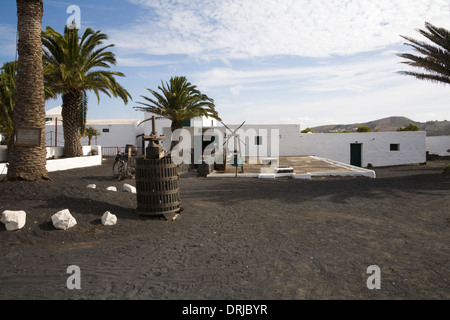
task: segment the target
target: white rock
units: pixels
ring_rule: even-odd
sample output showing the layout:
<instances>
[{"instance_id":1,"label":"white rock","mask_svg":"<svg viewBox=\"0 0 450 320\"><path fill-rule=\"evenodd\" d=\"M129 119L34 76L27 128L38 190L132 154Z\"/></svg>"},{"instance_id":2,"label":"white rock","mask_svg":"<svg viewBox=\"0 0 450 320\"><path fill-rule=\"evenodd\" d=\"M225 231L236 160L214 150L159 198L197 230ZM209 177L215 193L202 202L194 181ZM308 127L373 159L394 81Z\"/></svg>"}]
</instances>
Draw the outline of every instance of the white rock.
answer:
<instances>
[{"instance_id":1,"label":"white rock","mask_svg":"<svg viewBox=\"0 0 450 320\"><path fill-rule=\"evenodd\" d=\"M18 211L4 210L2 214L0 221L5 224L7 231L12 231L20 229L25 225L26 219L26 212L24 211Z\"/></svg>"},{"instance_id":2,"label":"white rock","mask_svg":"<svg viewBox=\"0 0 450 320\"><path fill-rule=\"evenodd\" d=\"M76 225L77 223L75 219L70 213L70 212L67 208L56 213L51 217L53 224L55 228L65 230L72 227Z\"/></svg>"},{"instance_id":3,"label":"white rock","mask_svg":"<svg viewBox=\"0 0 450 320\"><path fill-rule=\"evenodd\" d=\"M106 226L111 226L116 224L117 223L117 219L116 215L112 214L108 211L106 211L103 215L101 219L102 224Z\"/></svg>"},{"instance_id":4,"label":"white rock","mask_svg":"<svg viewBox=\"0 0 450 320\"><path fill-rule=\"evenodd\" d=\"M117 191L117 188L114 186L110 186L106 188L106 190L111 191Z\"/></svg>"},{"instance_id":5,"label":"white rock","mask_svg":"<svg viewBox=\"0 0 450 320\"><path fill-rule=\"evenodd\" d=\"M96 187L96 185L94 184L90 184L86 187L89 188L95 189Z\"/></svg>"},{"instance_id":6,"label":"white rock","mask_svg":"<svg viewBox=\"0 0 450 320\"><path fill-rule=\"evenodd\" d=\"M135 187L128 184L124 184L123 187L123 191L129 192L132 193L136 193L136 189Z\"/></svg>"}]
</instances>

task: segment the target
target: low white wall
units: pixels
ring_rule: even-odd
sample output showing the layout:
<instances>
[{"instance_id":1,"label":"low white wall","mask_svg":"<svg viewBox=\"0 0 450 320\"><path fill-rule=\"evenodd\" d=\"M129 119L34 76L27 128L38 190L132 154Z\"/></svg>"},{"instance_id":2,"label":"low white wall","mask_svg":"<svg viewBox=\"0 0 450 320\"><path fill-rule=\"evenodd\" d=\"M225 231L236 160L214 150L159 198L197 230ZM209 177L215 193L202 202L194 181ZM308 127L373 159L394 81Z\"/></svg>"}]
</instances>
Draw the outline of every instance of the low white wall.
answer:
<instances>
[{"instance_id":1,"label":"low white wall","mask_svg":"<svg viewBox=\"0 0 450 320\"><path fill-rule=\"evenodd\" d=\"M434 136L430 137L426 137L426 150L431 154L442 156L450 156L450 136Z\"/></svg>"},{"instance_id":2,"label":"low white wall","mask_svg":"<svg viewBox=\"0 0 450 320\"><path fill-rule=\"evenodd\" d=\"M47 159L54 157L62 157L64 154L64 147L46 147L47 151L47 156L46 154Z\"/></svg>"},{"instance_id":3,"label":"low white wall","mask_svg":"<svg viewBox=\"0 0 450 320\"><path fill-rule=\"evenodd\" d=\"M64 147L58 146L60 147L46 147L47 151L47 159L54 157L52 156L58 157L62 157L64 154ZM91 151L94 150L98 155L99 151L101 154L101 147L96 145L92 145L94 146L82 146L83 150L83 154L84 156L91 155Z\"/></svg>"},{"instance_id":4,"label":"low white wall","mask_svg":"<svg viewBox=\"0 0 450 320\"><path fill-rule=\"evenodd\" d=\"M348 164L350 164L350 152L351 144L362 144L362 166L367 167L369 163L374 167L422 163L426 162L426 132L376 132L372 133L332 133L300 134L300 149L303 155L313 155L338 161ZM399 144L399 151L393 151L390 150L391 144Z\"/></svg>"},{"instance_id":5,"label":"low white wall","mask_svg":"<svg viewBox=\"0 0 450 320\"><path fill-rule=\"evenodd\" d=\"M83 146L83 157L69 158L55 159L47 160L46 165L47 171L50 172L66 170L85 167L97 166L102 164L102 157L101 146ZM6 163L0 163L0 174L7 174L7 168ZM58 153L60 152L58 148L63 148L61 147L51 147L55 150L49 150L49 147L47 147L47 155L53 152ZM93 149L97 155L89 156L92 152Z\"/></svg>"},{"instance_id":6,"label":"low white wall","mask_svg":"<svg viewBox=\"0 0 450 320\"><path fill-rule=\"evenodd\" d=\"M98 155L73 158L67 158L51 160L47 160L46 168L48 172L60 171L78 168L88 167L100 165L102 164L102 157L101 153Z\"/></svg>"}]
</instances>

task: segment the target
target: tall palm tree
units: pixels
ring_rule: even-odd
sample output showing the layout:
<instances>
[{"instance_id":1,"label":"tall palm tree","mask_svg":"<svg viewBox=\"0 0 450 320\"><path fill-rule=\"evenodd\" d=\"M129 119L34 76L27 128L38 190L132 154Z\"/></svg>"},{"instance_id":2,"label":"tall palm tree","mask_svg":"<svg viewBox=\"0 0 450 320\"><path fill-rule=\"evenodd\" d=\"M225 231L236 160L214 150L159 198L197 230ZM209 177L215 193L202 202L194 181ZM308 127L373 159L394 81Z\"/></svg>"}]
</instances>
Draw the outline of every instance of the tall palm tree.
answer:
<instances>
[{"instance_id":1,"label":"tall palm tree","mask_svg":"<svg viewBox=\"0 0 450 320\"><path fill-rule=\"evenodd\" d=\"M64 133L64 153L66 157L75 157L82 156L80 125L83 121L80 117L81 113L85 115L85 105L82 100L87 91L93 91L100 103L100 92L109 96L120 97L126 104L131 96L116 80L116 76L123 77L124 73L105 70L116 64L115 55L109 49L115 45L102 46L104 41L108 39L106 34L87 28L80 38L76 28L70 29L66 27L63 36L48 26L42 34L42 39L44 47L44 67L46 74L46 80L51 84L54 91L62 96L62 113Z\"/></svg>"},{"instance_id":2,"label":"tall palm tree","mask_svg":"<svg viewBox=\"0 0 450 320\"><path fill-rule=\"evenodd\" d=\"M9 164L7 176L8 180L31 180L36 181L49 179L46 164L45 121L45 103L43 69L42 57L41 22L43 14L43 0L17 0L18 32L18 54L17 73L15 83L15 89L13 117L14 127L17 133L25 128L31 128L38 133L36 140L29 147L14 141L9 151Z\"/></svg>"},{"instance_id":3,"label":"tall palm tree","mask_svg":"<svg viewBox=\"0 0 450 320\"><path fill-rule=\"evenodd\" d=\"M161 86L157 87L162 93L146 88L152 94L154 98L140 96L148 102L137 102L144 107L135 107L137 110L149 112L168 119L172 121L171 126L172 132L182 127L183 121L202 116L210 117L217 120L221 120L215 108L214 100L199 91L196 86L187 81L186 77L172 77L169 82L165 84L161 81ZM173 141L171 146L171 150L178 142Z\"/></svg>"},{"instance_id":4,"label":"tall palm tree","mask_svg":"<svg viewBox=\"0 0 450 320\"><path fill-rule=\"evenodd\" d=\"M425 24L425 30L420 29L417 31L431 42L427 42L416 40L410 37L402 36L401 37L410 42L404 44L411 47L417 52L422 55L415 55L408 53L396 54L405 59L402 63L409 65L413 67L423 69L424 72L402 71L398 73L415 77L419 79L441 83L450 84L450 32L443 28L439 28L427 22Z\"/></svg>"}]
</instances>

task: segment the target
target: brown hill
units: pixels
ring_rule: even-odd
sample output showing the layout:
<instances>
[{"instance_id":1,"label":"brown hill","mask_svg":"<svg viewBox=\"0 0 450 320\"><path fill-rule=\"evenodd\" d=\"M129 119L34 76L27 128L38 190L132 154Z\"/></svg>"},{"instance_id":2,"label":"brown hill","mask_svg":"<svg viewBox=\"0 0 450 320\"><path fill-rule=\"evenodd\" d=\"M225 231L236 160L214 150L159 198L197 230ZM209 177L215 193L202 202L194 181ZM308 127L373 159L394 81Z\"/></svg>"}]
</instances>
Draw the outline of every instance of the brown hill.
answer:
<instances>
[{"instance_id":1,"label":"brown hill","mask_svg":"<svg viewBox=\"0 0 450 320\"><path fill-rule=\"evenodd\" d=\"M324 133L346 131L355 131L360 126L367 126L374 132L394 132L401 128L410 124L416 124L422 131L426 131L428 136L450 135L450 121L445 120L443 121L438 121L418 122L405 117L397 116L394 116L363 123L343 124L318 126L310 129L316 133Z\"/></svg>"}]
</instances>

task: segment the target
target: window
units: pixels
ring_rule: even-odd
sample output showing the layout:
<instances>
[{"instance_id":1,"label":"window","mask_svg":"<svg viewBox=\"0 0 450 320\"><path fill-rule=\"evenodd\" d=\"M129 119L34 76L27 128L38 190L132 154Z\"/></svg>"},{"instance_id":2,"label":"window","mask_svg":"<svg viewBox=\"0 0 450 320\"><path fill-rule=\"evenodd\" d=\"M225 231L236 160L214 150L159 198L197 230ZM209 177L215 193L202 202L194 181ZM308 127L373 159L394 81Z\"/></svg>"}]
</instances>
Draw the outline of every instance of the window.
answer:
<instances>
[{"instance_id":1,"label":"window","mask_svg":"<svg viewBox=\"0 0 450 320\"><path fill-rule=\"evenodd\" d=\"M255 145L262 145L262 136L256 136L255 139Z\"/></svg>"},{"instance_id":2,"label":"window","mask_svg":"<svg viewBox=\"0 0 450 320\"><path fill-rule=\"evenodd\" d=\"M109 131L109 129L107 128L103 128L102 131L104 133L108 133Z\"/></svg>"},{"instance_id":3,"label":"window","mask_svg":"<svg viewBox=\"0 0 450 320\"><path fill-rule=\"evenodd\" d=\"M399 151L400 149L400 144L390 144L390 151Z\"/></svg>"}]
</instances>

